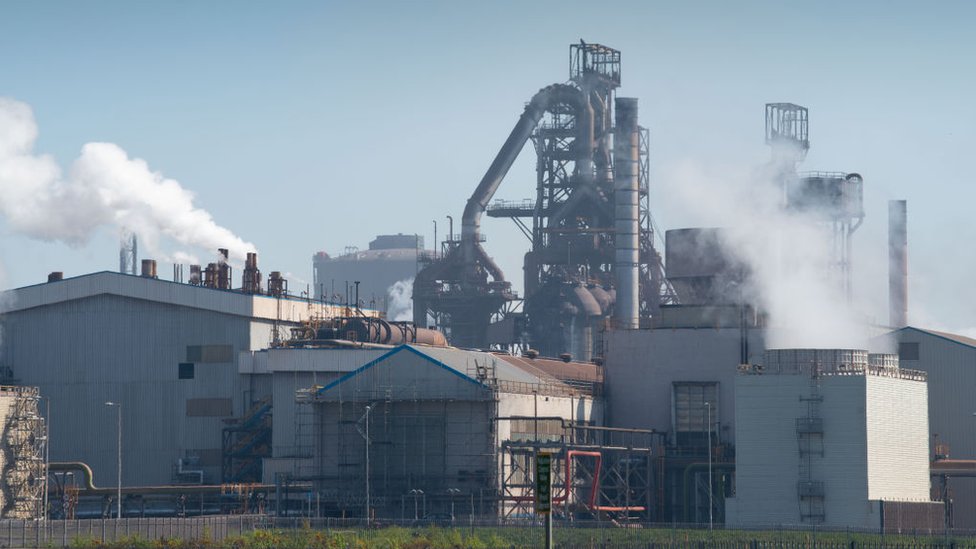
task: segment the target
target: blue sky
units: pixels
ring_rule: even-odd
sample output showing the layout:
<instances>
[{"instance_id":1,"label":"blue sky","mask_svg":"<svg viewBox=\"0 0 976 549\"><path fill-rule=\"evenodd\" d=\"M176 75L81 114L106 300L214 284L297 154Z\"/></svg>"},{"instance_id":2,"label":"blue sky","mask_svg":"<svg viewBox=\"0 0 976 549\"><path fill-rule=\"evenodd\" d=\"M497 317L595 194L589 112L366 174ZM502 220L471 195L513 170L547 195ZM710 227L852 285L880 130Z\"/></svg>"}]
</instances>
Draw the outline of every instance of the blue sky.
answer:
<instances>
[{"instance_id":1,"label":"blue sky","mask_svg":"<svg viewBox=\"0 0 976 549\"><path fill-rule=\"evenodd\" d=\"M311 281L311 255L321 249L335 254L349 244L364 247L374 234L394 232L432 234L434 219L446 233L446 214L456 217L528 100L541 87L568 78L568 45L582 38L622 50L622 96L640 97L641 119L652 132L652 210L662 229L715 224L693 208L674 201L675 172L691 163L719 173L762 164L769 156L763 141L763 103L786 100L810 107L812 148L802 169L857 171L865 176L867 218L855 239L858 290L867 296L867 313L884 320L886 199L909 199L912 316L920 324L958 330L976 329L976 287L968 280L976 265L971 243L976 239L969 157L976 148L976 41L972 34L976 10L969 2L352 2L101 2L0 3L0 94L32 105L41 134L34 150L54 155L66 170L85 142L111 141L196 193L196 205L259 249L262 269L289 271L295 281ZM42 281L48 271L61 270L68 276L117 267L117 233L107 227L82 248L34 241L17 234L0 220L0 256L9 288ZM487 220L488 249L519 286L526 241L509 221ZM533 157L526 149L496 196L515 199L534 195Z\"/></svg>"}]
</instances>

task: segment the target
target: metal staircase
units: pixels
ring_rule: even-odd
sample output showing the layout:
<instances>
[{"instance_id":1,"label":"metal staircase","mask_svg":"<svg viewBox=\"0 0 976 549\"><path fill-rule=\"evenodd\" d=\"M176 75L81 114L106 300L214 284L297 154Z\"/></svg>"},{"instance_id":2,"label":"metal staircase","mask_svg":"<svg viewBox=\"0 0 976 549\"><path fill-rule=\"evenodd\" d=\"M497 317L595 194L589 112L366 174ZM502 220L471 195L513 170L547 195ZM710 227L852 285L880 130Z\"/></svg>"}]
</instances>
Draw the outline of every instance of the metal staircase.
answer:
<instances>
[{"instance_id":1,"label":"metal staircase","mask_svg":"<svg viewBox=\"0 0 976 549\"><path fill-rule=\"evenodd\" d=\"M262 458L271 456L272 430L272 407L270 399L264 399L255 403L242 417L231 420L233 424L223 429L222 460L222 482L228 483L245 482L257 482L261 480L262 472Z\"/></svg>"}]
</instances>

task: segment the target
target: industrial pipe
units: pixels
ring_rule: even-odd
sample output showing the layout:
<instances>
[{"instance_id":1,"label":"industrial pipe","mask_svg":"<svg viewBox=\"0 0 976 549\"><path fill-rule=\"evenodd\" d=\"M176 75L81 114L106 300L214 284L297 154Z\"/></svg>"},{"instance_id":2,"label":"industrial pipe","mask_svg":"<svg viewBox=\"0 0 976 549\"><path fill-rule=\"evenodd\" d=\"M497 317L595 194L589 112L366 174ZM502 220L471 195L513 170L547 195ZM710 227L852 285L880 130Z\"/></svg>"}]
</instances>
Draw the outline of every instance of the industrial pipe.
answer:
<instances>
[{"instance_id":1,"label":"industrial pipe","mask_svg":"<svg viewBox=\"0 0 976 549\"><path fill-rule=\"evenodd\" d=\"M224 493L231 485L160 485L158 486L135 486L123 487L121 491L125 494L174 494L197 493ZM84 485L80 489L82 495L115 495L117 491L116 487L107 488L99 487L94 484L93 472L89 465L83 462L53 462L48 465L48 472L58 472L81 471ZM265 484L249 484L248 488L258 491L264 490L269 492L275 485Z\"/></svg>"},{"instance_id":2,"label":"industrial pipe","mask_svg":"<svg viewBox=\"0 0 976 549\"><path fill-rule=\"evenodd\" d=\"M614 310L614 326L618 329L631 330L639 328L639 177L639 139L637 98L616 98L616 126L614 138L615 267L617 298Z\"/></svg>"},{"instance_id":3,"label":"industrial pipe","mask_svg":"<svg viewBox=\"0 0 976 549\"><path fill-rule=\"evenodd\" d=\"M588 177L592 170L592 109L587 109L587 101L578 88L569 85L555 84L542 89L531 99L517 123L499 151L467 203L462 218L461 244L463 261L466 269L473 269L480 258L483 262L487 256L480 246L480 219L486 207L547 109L557 104L565 104L572 107L577 117L577 124L580 156L577 160L577 170L582 170ZM486 261L485 267L495 280L504 280L504 275L494 262Z\"/></svg>"}]
</instances>

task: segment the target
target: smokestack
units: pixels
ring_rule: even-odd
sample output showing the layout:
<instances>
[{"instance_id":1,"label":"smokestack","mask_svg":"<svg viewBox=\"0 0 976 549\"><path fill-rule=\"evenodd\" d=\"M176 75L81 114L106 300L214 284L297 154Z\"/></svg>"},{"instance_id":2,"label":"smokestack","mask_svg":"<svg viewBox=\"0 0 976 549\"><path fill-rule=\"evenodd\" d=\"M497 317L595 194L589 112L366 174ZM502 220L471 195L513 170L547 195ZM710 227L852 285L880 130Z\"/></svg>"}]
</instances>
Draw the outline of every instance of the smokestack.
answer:
<instances>
[{"instance_id":1,"label":"smokestack","mask_svg":"<svg viewBox=\"0 0 976 549\"><path fill-rule=\"evenodd\" d=\"M216 286L219 289L231 289L231 282L232 274L230 265L228 264L229 254L229 250L225 248L218 248L218 255Z\"/></svg>"},{"instance_id":2,"label":"smokestack","mask_svg":"<svg viewBox=\"0 0 976 549\"><path fill-rule=\"evenodd\" d=\"M242 278L242 292L250 294L259 294L261 291L261 273L257 265L257 254L253 252L246 253L246 260Z\"/></svg>"},{"instance_id":3,"label":"smokestack","mask_svg":"<svg viewBox=\"0 0 976 549\"><path fill-rule=\"evenodd\" d=\"M151 259L142 259L141 262L141 276L148 278L157 278L157 268L156 261Z\"/></svg>"},{"instance_id":4,"label":"smokestack","mask_svg":"<svg viewBox=\"0 0 976 549\"><path fill-rule=\"evenodd\" d=\"M907 232L907 202L903 200L890 200L889 205L889 314L889 321L892 327L899 328L908 326L908 265Z\"/></svg>"},{"instance_id":5,"label":"smokestack","mask_svg":"<svg viewBox=\"0 0 976 549\"><path fill-rule=\"evenodd\" d=\"M638 281L639 259L639 193L638 110L636 98L618 98L616 102L614 144L615 251L616 298L614 324L617 329L637 329L639 325L639 294Z\"/></svg>"}]
</instances>

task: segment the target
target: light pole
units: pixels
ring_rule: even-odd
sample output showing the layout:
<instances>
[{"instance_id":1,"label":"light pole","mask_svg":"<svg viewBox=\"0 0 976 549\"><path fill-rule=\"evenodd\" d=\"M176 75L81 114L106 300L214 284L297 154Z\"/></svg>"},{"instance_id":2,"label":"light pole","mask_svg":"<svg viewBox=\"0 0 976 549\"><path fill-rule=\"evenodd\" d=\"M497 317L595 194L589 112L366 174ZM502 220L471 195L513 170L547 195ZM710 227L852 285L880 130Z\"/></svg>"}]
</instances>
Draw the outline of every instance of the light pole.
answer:
<instances>
[{"instance_id":1,"label":"light pole","mask_svg":"<svg viewBox=\"0 0 976 549\"><path fill-rule=\"evenodd\" d=\"M415 505L414 504L415 510L415 521L419 519L418 504L418 498L424 494L423 490L419 489L411 489L409 492L413 497Z\"/></svg>"},{"instance_id":2,"label":"light pole","mask_svg":"<svg viewBox=\"0 0 976 549\"><path fill-rule=\"evenodd\" d=\"M122 403L109 401L104 404L111 407L116 407L117 413L117 429L118 443L117 466L117 519L122 519L122 500L121 496L122 476Z\"/></svg>"},{"instance_id":3,"label":"light pole","mask_svg":"<svg viewBox=\"0 0 976 549\"><path fill-rule=\"evenodd\" d=\"M711 402L705 402L707 413L708 452L708 489L709 511L709 530L712 531L713 527L713 499L712 476L712 454L711 423Z\"/></svg>"},{"instance_id":4,"label":"light pole","mask_svg":"<svg viewBox=\"0 0 976 549\"><path fill-rule=\"evenodd\" d=\"M450 488L446 490L451 495L451 521L453 525L455 518L455 497L462 492L461 490L456 488Z\"/></svg>"}]
</instances>

